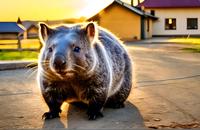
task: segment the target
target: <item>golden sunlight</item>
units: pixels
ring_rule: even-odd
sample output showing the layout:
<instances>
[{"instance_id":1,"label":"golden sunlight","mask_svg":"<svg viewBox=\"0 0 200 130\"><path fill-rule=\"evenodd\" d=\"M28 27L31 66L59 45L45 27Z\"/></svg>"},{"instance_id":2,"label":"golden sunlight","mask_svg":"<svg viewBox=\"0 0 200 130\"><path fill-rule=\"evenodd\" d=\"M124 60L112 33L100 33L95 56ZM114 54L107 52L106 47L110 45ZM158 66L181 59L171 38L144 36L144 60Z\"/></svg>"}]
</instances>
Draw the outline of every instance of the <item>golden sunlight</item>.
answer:
<instances>
[{"instance_id":1,"label":"golden sunlight","mask_svg":"<svg viewBox=\"0 0 200 130\"><path fill-rule=\"evenodd\" d=\"M0 3L0 11L3 12L7 12L5 13L0 13L0 21L16 21L19 16L22 20L55 20L71 18L88 17L93 15L113 1L114 0L50 0L52 1L46 0L7 0L5 1L1 0Z\"/></svg>"}]
</instances>

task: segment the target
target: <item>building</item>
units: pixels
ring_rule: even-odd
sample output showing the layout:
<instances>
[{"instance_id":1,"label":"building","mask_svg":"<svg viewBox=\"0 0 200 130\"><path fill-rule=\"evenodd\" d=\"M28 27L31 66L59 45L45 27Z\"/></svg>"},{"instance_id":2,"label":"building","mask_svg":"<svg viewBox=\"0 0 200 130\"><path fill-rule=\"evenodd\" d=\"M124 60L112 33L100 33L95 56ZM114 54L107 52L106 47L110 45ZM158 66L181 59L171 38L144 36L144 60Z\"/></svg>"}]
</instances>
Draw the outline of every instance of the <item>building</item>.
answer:
<instances>
[{"instance_id":1,"label":"building","mask_svg":"<svg viewBox=\"0 0 200 130\"><path fill-rule=\"evenodd\" d=\"M125 40L134 40L132 39L138 40L152 37L152 21L156 19L158 19L157 18L149 13L145 13L141 10L137 9L137 8L123 2L119 0L114 0L111 4L106 7L97 14L87 20L90 21L97 21L98 24L103 27L109 30L119 37L120 39Z\"/></svg>"},{"instance_id":2,"label":"building","mask_svg":"<svg viewBox=\"0 0 200 130\"><path fill-rule=\"evenodd\" d=\"M155 21L153 23L153 36L200 36L200 0L146 0L141 3L137 6L144 9L144 11L150 13L155 16L159 19Z\"/></svg>"},{"instance_id":3,"label":"building","mask_svg":"<svg viewBox=\"0 0 200 130\"><path fill-rule=\"evenodd\" d=\"M32 21L24 21L23 23L22 21L22 26L24 26L25 30L23 34L23 38L25 39L29 39L38 38L38 22Z\"/></svg>"},{"instance_id":4,"label":"building","mask_svg":"<svg viewBox=\"0 0 200 130\"><path fill-rule=\"evenodd\" d=\"M24 28L16 23L17 22L0 22L0 39L18 39L20 35L24 32Z\"/></svg>"}]
</instances>

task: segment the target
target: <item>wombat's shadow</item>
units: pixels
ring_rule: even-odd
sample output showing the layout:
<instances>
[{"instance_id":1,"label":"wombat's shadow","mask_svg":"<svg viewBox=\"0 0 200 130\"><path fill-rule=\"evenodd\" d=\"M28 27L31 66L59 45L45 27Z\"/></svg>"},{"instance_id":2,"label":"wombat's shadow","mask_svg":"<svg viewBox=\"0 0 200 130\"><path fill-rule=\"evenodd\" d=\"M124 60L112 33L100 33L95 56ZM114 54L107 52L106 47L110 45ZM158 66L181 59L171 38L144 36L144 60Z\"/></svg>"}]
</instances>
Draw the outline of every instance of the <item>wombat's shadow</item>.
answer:
<instances>
[{"instance_id":1,"label":"wombat's shadow","mask_svg":"<svg viewBox=\"0 0 200 130\"><path fill-rule=\"evenodd\" d=\"M98 118L97 120L91 121L88 120L87 117L86 113L87 109L85 106L69 105L67 113L62 114L60 119L58 118L51 120L44 121L43 128L61 128L80 129L100 129L104 128L115 129L121 129L140 128L144 128L144 122L142 117L139 111L136 106L135 106L131 103L128 100L125 104L125 108L117 109L104 108L103 115L104 113L104 117L102 118ZM64 122L62 118L66 118L64 120ZM66 114L67 116L67 117L65 116Z\"/></svg>"}]
</instances>

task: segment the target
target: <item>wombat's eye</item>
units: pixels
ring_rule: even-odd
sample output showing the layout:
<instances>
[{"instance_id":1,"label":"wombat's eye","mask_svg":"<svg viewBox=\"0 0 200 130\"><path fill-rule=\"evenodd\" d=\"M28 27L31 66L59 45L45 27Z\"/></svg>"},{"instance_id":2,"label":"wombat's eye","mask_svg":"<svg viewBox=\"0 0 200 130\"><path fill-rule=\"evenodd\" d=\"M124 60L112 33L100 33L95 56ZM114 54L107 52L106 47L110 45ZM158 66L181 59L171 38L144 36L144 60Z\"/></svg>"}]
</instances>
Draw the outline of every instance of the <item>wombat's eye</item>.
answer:
<instances>
[{"instance_id":1,"label":"wombat's eye","mask_svg":"<svg viewBox=\"0 0 200 130\"><path fill-rule=\"evenodd\" d=\"M81 48L79 47L74 47L73 51L76 52L80 52Z\"/></svg>"},{"instance_id":2,"label":"wombat's eye","mask_svg":"<svg viewBox=\"0 0 200 130\"><path fill-rule=\"evenodd\" d=\"M49 47L48 50L50 52L54 51L53 50L52 47Z\"/></svg>"}]
</instances>

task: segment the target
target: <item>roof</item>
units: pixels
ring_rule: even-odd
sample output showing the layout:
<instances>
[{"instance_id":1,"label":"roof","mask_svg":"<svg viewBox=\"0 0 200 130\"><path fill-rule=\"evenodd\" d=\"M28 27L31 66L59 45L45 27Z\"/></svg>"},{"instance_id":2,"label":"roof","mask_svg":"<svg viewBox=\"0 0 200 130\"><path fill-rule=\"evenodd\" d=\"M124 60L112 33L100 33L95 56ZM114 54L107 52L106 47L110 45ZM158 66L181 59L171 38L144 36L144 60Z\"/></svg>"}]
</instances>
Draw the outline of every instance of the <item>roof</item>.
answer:
<instances>
[{"instance_id":1,"label":"roof","mask_svg":"<svg viewBox=\"0 0 200 130\"><path fill-rule=\"evenodd\" d=\"M200 0L146 0L144 1L137 6L139 7L144 6L146 8L186 8L195 7L199 7L200 9Z\"/></svg>"},{"instance_id":2,"label":"roof","mask_svg":"<svg viewBox=\"0 0 200 130\"><path fill-rule=\"evenodd\" d=\"M0 22L0 33L20 33L24 31L22 27L21 27L15 22Z\"/></svg>"},{"instance_id":3,"label":"roof","mask_svg":"<svg viewBox=\"0 0 200 130\"><path fill-rule=\"evenodd\" d=\"M110 7L111 5L116 3L117 4L124 7L129 10L141 16L149 17L155 19L156 19L158 18L154 16L147 12L145 12L141 10L126 3L119 0L114 0L113 2L104 8L101 10L103 10ZM91 18L97 15L98 13L93 16Z\"/></svg>"},{"instance_id":4,"label":"roof","mask_svg":"<svg viewBox=\"0 0 200 130\"><path fill-rule=\"evenodd\" d=\"M27 31L30 27L35 26L37 29L38 27L38 22L34 21L23 21L22 24L25 28Z\"/></svg>"},{"instance_id":5,"label":"roof","mask_svg":"<svg viewBox=\"0 0 200 130\"><path fill-rule=\"evenodd\" d=\"M119 0L114 0L113 4L114 3L116 3L127 8L128 9L139 15L143 15L143 12L140 10L126 3Z\"/></svg>"}]
</instances>

